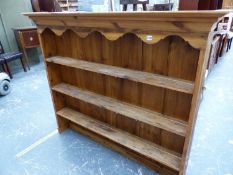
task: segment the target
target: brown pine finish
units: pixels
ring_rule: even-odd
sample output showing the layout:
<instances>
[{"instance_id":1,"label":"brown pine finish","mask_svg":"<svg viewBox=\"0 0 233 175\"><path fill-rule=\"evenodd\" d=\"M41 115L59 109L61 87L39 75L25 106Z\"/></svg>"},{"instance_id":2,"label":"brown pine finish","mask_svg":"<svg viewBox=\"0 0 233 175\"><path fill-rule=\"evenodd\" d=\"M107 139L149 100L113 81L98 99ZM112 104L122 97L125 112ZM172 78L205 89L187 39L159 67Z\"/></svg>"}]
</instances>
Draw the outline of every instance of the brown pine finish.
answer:
<instances>
[{"instance_id":1,"label":"brown pine finish","mask_svg":"<svg viewBox=\"0 0 233 175\"><path fill-rule=\"evenodd\" d=\"M154 74L126 69L113 66L108 66L101 64L84 61L70 58L56 57L53 57L46 59L46 61L66 66L76 68L101 74L107 75L118 78L131 80L137 82L169 89L178 91L190 94L192 94L194 86L193 82L185 80L182 80L174 78L169 78L169 77L156 74Z\"/></svg>"},{"instance_id":2,"label":"brown pine finish","mask_svg":"<svg viewBox=\"0 0 233 175\"><path fill-rule=\"evenodd\" d=\"M229 11L216 11L184 12L159 12L93 13L31 13L26 15L33 19L37 25L43 54L57 118L58 125L60 133L69 127L121 153L150 167L161 174L170 175L180 174L184 175L186 170L194 128L203 86L205 72L209 56L211 41L217 28L216 23L219 17L224 16Z\"/></svg>"},{"instance_id":3,"label":"brown pine finish","mask_svg":"<svg viewBox=\"0 0 233 175\"><path fill-rule=\"evenodd\" d=\"M92 92L84 91L80 89L70 85L62 83L57 85L51 89L55 91L69 96L97 106L114 112L125 116L150 125L163 129L182 136L185 136L186 130L186 126L185 122L184 122L169 118L153 111L142 108L126 103L120 102L111 98L99 95Z\"/></svg>"},{"instance_id":4,"label":"brown pine finish","mask_svg":"<svg viewBox=\"0 0 233 175\"><path fill-rule=\"evenodd\" d=\"M222 10L223 9L232 9L233 7L233 1L229 0L223 0Z\"/></svg>"},{"instance_id":5,"label":"brown pine finish","mask_svg":"<svg viewBox=\"0 0 233 175\"><path fill-rule=\"evenodd\" d=\"M144 156L157 161L173 169L178 171L180 166L181 158L175 154L169 151L162 148L155 144L151 144L151 143L146 141L120 130L114 128L103 123L93 119L85 115L74 110L67 108L65 108L57 112L58 115L75 123L76 123L84 128L90 128L91 131L104 137L105 137L110 140L128 148L131 149L136 152L139 152Z\"/></svg>"}]
</instances>

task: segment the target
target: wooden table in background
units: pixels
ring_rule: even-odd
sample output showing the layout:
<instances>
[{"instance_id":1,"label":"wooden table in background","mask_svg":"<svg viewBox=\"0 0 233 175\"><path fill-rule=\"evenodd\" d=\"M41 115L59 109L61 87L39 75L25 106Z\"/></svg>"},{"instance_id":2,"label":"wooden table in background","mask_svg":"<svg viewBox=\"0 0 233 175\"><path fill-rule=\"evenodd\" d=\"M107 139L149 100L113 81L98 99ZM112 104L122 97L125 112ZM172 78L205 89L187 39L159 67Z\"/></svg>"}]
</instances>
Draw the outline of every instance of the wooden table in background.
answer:
<instances>
[{"instance_id":1,"label":"wooden table in background","mask_svg":"<svg viewBox=\"0 0 233 175\"><path fill-rule=\"evenodd\" d=\"M15 28L13 29L17 40L18 44L19 47L22 51L24 55L24 60L29 70L30 70L29 64L28 61L28 56L26 51L27 49L40 47L39 38L38 39L37 28L32 26L31 27L17 28Z\"/></svg>"}]
</instances>

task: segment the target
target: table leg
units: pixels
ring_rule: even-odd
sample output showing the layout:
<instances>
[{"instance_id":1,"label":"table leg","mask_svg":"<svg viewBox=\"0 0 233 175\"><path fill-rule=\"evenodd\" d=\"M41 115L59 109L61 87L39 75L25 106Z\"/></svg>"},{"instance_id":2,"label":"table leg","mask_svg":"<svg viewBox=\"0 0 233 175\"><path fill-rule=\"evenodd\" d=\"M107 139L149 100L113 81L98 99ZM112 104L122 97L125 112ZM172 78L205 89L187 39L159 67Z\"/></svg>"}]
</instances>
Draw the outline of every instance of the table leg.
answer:
<instances>
[{"instance_id":1,"label":"table leg","mask_svg":"<svg viewBox=\"0 0 233 175\"><path fill-rule=\"evenodd\" d=\"M127 4L124 4L123 7L123 11L127 11Z\"/></svg>"},{"instance_id":2,"label":"table leg","mask_svg":"<svg viewBox=\"0 0 233 175\"><path fill-rule=\"evenodd\" d=\"M24 64L25 62L28 68L29 71L30 69L30 67L29 66L27 53L25 48L23 48L24 60L23 58Z\"/></svg>"},{"instance_id":3,"label":"table leg","mask_svg":"<svg viewBox=\"0 0 233 175\"><path fill-rule=\"evenodd\" d=\"M3 65L3 70L10 76L11 80L13 77L8 65L6 61Z\"/></svg>"},{"instance_id":4,"label":"table leg","mask_svg":"<svg viewBox=\"0 0 233 175\"><path fill-rule=\"evenodd\" d=\"M147 11L147 7L146 4L141 5L143 6L143 10L146 11Z\"/></svg>"},{"instance_id":5,"label":"table leg","mask_svg":"<svg viewBox=\"0 0 233 175\"><path fill-rule=\"evenodd\" d=\"M230 39L229 49L231 49L231 46L233 38Z\"/></svg>"},{"instance_id":6,"label":"table leg","mask_svg":"<svg viewBox=\"0 0 233 175\"><path fill-rule=\"evenodd\" d=\"M222 40L220 51L219 56L222 57L223 56L225 47L227 43L227 38L225 35Z\"/></svg>"},{"instance_id":7,"label":"table leg","mask_svg":"<svg viewBox=\"0 0 233 175\"><path fill-rule=\"evenodd\" d=\"M229 40L230 42L229 38L227 42L227 47L226 52L228 52L229 48Z\"/></svg>"},{"instance_id":8,"label":"table leg","mask_svg":"<svg viewBox=\"0 0 233 175\"><path fill-rule=\"evenodd\" d=\"M24 72L27 72L27 70L24 63L23 58L24 57L20 57L20 59L22 66L24 70Z\"/></svg>"},{"instance_id":9,"label":"table leg","mask_svg":"<svg viewBox=\"0 0 233 175\"><path fill-rule=\"evenodd\" d=\"M133 4L133 11L137 11L137 4Z\"/></svg>"},{"instance_id":10,"label":"table leg","mask_svg":"<svg viewBox=\"0 0 233 175\"><path fill-rule=\"evenodd\" d=\"M2 70L9 75L9 73L6 67L5 63L3 64L2 65Z\"/></svg>"}]
</instances>

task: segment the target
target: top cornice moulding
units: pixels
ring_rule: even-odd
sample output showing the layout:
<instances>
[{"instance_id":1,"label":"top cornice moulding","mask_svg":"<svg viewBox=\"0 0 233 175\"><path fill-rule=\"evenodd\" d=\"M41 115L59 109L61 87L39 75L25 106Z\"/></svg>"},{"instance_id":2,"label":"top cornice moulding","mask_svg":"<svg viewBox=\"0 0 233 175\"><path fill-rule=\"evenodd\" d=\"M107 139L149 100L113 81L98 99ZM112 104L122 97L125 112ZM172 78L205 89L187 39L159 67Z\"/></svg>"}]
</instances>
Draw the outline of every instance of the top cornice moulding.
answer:
<instances>
[{"instance_id":1,"label":"top cornice moulding","mask_svg":"<svg viewBox=\"0 0 233 175\"><path fill-rule=\"evenodd\" d=\"M139 18L144 17L157 17L168 18L175 17L175 18L179 17L183 18L196 17L209 17L207 18L219 17L231 12L233 12L233 10L204 10L200 11L153 11L133 12L37 12L23 13L23 15L31 17L34 16L71 16L90 17L135 17Z\"/></svg>"},{"instance_id":2,"label":"top cornice moulding","mask_svg":"<svg viewBox=\"0 0 233 175\"><path fill-rule=\"evenodd\" d=\"M72 30L81 36L82 35L86 36L92 32L97 31L103 34L108 38L113 39L118 38L124 34L129 33L134 33L147 43L151 43L145 39L145 36L150 35L156 36L161 36L160 39L171 35L178 35L183 38L196 48L203 47L205 44L210 33L213 32L216 27L216 22L222 17L229 14L230 10L218 10L216 11L189 11L167 12L156 11L150 12L111 12L101 13L79 12L52 12L24 13L24 15L30 17L36 24L40 32L44 31L44 29L48 28L58 35L62 34L68 30ZM159 40L155 39L153 43Z\"/></svg>"}]
</instances>

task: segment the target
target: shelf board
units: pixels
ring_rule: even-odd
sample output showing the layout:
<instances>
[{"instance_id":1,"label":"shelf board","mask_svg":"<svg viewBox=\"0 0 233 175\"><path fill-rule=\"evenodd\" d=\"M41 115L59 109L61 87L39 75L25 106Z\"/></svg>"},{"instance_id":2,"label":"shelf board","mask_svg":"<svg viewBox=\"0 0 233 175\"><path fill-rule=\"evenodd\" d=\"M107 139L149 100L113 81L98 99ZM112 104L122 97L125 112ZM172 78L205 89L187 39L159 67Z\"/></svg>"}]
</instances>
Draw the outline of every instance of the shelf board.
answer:
<instances>
[{"instance_id":1,"label":"shelf board","mask_svg":"<svg viewBox=\"0 0 233 175\"><path fill-rule=\"evenodd\" d=\"M98 107L103 108L122 115L135 120L145 123L158 128L163 129L176 134L184 137L186 133L187 123L180 120L175 119L147 109L133 105L128 103L122 102L112 98L104 96L88 91L82 90L74 86L69 85L69 84L62 83L53 87L52 90L69 96L85 102L94 105Z\"/></svg>"},{"instance_id":2,"label":"shelf board","mask_svg":"<svg viewBox=\"0 0 233 175\"><path fill-rule=\"evenodd\" d=\"M92 118L69 108L64 108L56 113L58 114L58 115L73 122L82 127L93 132L98 135L100 135L110 140L111 141L123 146L153 160L154 160L175 170L178 171L180 166L181 158L175 154L151 142L149 142L141 138L132 135L128 133L96 120Z\"/></svg>"},{"instance_id":3,"label":"shelf board","mask_svg":"<svg viewBox=\"0 0 233 175\"><path fill-rule=\"evenodd\" d=\"M142 83L159 87L177 91L186 93L191 94L193 93L194 85L194 83L190 81L178 79L156 74L145 72L132 70L124 68L121 68L114 66L107 65L96 63L65 57L57 56L55 57L51 57L47 59L47 62L50 62L58 64L75 68L88 71L106 75L129 80Z\"/></svg>"}]
</instances>

